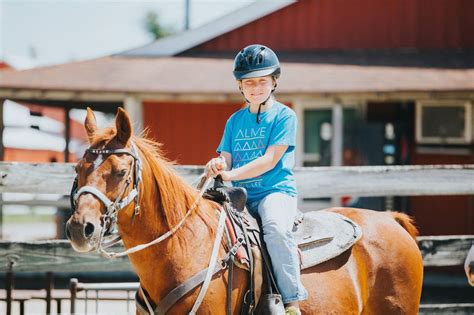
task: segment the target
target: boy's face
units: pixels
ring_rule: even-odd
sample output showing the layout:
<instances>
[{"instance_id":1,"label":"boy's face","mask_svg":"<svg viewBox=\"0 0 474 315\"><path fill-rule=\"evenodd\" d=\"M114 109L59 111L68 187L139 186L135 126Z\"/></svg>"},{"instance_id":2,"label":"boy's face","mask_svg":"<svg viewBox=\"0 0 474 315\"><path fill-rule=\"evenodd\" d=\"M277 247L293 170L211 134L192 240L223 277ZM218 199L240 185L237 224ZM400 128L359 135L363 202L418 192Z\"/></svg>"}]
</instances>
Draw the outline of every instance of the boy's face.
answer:
<instances>
[{"instance_id":1,"label":"boy's face","mask_svg":"<svg viewBox=\"0 0 474 315\"><path fill-rule=\"evenodd\" d=\"M270 76L261 77L239 80L239 84L244 94L245 98L253 104L260 104L264 102L269 96L271 92L274 87L274 81L273 77L269 75Z\"/></svg>"}]
</instances>

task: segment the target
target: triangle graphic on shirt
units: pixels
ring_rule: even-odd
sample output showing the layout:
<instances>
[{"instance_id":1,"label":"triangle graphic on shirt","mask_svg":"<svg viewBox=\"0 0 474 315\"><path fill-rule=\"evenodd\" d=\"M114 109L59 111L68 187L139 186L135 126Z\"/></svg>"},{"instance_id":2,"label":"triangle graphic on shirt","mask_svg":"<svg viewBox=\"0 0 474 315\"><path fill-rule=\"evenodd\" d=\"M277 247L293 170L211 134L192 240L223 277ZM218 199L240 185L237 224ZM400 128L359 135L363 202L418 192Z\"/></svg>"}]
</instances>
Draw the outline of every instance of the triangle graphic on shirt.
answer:
<instances>
[{"instance_id":1,"label":"triangle graphic on shirt","mask_svg":"<svg viewBox=\"0 0 474 315\"><path fill-rule=\"evenodd\" d=\"M242 161L242 158L239 153L236 153L234 160L234 162L238 162Z\"/></svg>"},{"instance_id":2,"label":"triangle graphic on shirt","mask_svg":"<svg viewBox=\"0 0 474 315\"><path fill-rule=\"evenodd\" d=\"M254 150L258 149L257 144L254 140L252 143L251 149Z\"/></svg>"},{"instance_id":3,"label":"triangle graphic on shirt","mask_svg":"<svg viewBox=\"0 0 474 315\"><path fill-rule=\"evenodd\" d=\"M262 141L263 140L259 140L258 144L258 148L261 149L261 148L265 148L265 146Z\"/></svg>"},{"instance_id":4,"label":"triangle graphic on shirt","mask_svg":"<svg viewBox=\"0 0 474 315\"><path fill-rule=\"evenodd\" d=\"M234 148L234 151L242 151L242 149L239 142L237 142Z\"/></svg>"},{"instance_id":5,"label":"triangle graphic on shirt","mask_svg":"<svg viewBox=\"0 0 474 315\"><path fill-rule=\"evenodd\" d=\"M249 142L245 142L245 143L242 150L250 150L250 147Z\"/></svg>"},{"instance_id":6,"label":"triangle graphic on shirt","mask_svg":"<svg viewBox=\"0 0 474 315\"><path fill-rule=\"evenodd\" d=\"M236 140L237 139L244 139L245 137L242 130L240 129L237 134Z\"/></svg>"},{"instance_id":7,"label":"triangle graphic on shirt","mask_svg":"<svg viewBox=\"0 0 474 315\"><path fill-rule=\"evenodd\" d=\"M246 152L243 157L242 160L245 161L250 160L248 153Z\"/></svg>"}]
</instances>

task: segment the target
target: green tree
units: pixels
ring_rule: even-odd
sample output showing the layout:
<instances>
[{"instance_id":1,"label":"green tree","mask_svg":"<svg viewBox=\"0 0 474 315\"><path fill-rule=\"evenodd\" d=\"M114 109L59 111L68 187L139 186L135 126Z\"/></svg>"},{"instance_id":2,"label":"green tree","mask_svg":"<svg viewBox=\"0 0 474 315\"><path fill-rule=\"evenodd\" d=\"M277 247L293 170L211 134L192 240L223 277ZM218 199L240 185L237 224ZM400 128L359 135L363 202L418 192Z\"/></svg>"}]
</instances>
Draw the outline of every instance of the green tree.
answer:
<instances>
[{"instance_id":1,"label":"green tree","mask_svg":"<svg viewBox=\"0 0 474 315\"><path fill-rule=\"evenodd\" d=\"M146 15L145 22L145 27L147 32L152 35L154 39L158 39L169 35L172 33L170 31L161 26L158 20L158 15L157 13L153 11L149 11Z\"/></svg>"}]
</instances>

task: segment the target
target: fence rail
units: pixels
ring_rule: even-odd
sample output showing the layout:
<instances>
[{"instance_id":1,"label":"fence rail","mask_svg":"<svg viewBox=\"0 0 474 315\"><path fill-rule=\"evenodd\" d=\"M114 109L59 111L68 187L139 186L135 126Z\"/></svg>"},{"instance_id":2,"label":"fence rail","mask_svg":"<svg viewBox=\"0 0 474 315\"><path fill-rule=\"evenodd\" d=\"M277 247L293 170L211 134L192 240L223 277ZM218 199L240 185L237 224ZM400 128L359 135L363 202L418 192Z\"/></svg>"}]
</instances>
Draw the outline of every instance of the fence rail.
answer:
<instances>
[{"instance_id":1,"label":"fence rail","mask_svg":"<svg viewBox=\"0 0 474 315\"><path fill-rule=\"evenodd\" d=\"M437 165L415 166L368 166L346 167L323 167L295 168L295 175L300 195L305 198L331 197L343 195L362 196L403 196L426 195L459 195L474 194L474 164L466 165ZM73 163L54 163L39 164L31 163L2 162L0 166L0 193L20 193L69 195L74 177ZM190 183L194 183L203 170L201 166L175 166L175 170Z\"/></svg>"},{"instance_id":2,"label":"fence rail","mask_svg":"<svg viewBox=\"0 0 474 315\"><path fill-rule=\"evenodd\" d=\"M64 240L56 240L54 241L20 242L0 242L0 272L14 271L15 272L26 272L30 271L45 272L69 272L92 271L131 271L132 268L127 257L115 259L107 259L95 253L85 254L75 252L68 241ZM424 236L418 238L418 243L422 253L425 266L459 266L463 264L469 249L474 240L474 235L465 235L463 236ZM109 250L118 251L123 250L123 246L117 245Z\"/></svg>"}]
</instances>

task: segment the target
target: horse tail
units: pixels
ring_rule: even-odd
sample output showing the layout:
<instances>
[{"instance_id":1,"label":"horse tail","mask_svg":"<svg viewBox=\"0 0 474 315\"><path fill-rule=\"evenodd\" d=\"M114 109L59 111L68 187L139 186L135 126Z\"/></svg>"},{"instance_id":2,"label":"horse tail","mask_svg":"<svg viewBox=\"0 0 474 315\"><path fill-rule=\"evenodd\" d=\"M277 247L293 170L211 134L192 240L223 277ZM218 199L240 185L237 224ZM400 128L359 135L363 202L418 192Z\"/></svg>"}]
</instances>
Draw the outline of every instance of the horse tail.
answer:
<instances>
[{"instance_id":1,"label":"horse tail","mask_svg":"<svg viewBox=\"0 0 474 315\"><path fill-rule=\"evenodd\" d=\"M389 215L403 227L410 235L416 241L416 237L420 234L418 230L414 224L414 222L413 218L403 213L391 211L388 211Z\"/></svg>"}]
</instances>

